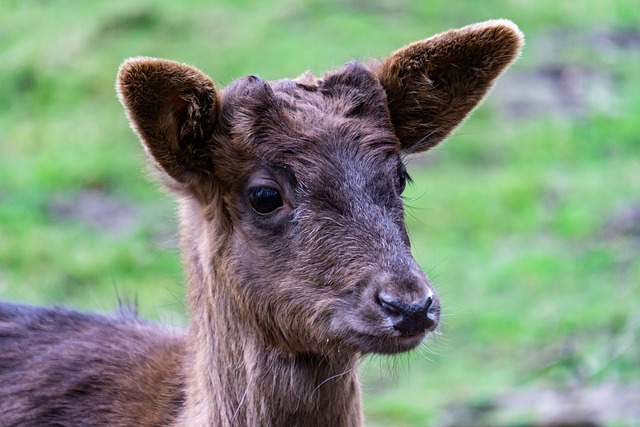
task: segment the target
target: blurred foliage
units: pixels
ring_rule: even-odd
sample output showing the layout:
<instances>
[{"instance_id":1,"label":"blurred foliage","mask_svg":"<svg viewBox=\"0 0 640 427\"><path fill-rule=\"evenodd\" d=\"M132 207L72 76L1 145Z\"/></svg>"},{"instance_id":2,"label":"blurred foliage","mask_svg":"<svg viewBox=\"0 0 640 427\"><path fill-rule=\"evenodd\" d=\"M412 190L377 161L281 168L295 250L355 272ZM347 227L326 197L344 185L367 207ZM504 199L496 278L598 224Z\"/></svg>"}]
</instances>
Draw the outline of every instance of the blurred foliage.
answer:
<instances>
[{"instance_id":1,"label":"blurred foliage","mask_svg":"<svg viewBox=\"0 0 640 427\"><path fill-rule=\"evenodd\" d=\"M256 74L268 79L299 75L309 68L318 75L350 60L381 57L407 43L453 27L491 18L512 18L528 37L523 57L498 84L494 95L445 143L422 158L408 159L416 186L407 193L407 216L416 257L437 285L444 301L443 334L408 356L368 359L363 372L367 418L371 424L416 426L436 422L441 408L459 401L481 402L524 385L638 381L640 370L640 168L640 90L636 79L640 63L640 7L637 2L619 0L439 2L399 0L314 0L138 1L82 2L67 0L4 0L0 10L0 297L37 303L61 303L89 309L113 310L118 296L138 298L143 315L184 325L182 274L177 253L173 203L147 177L141 152L112 90L118 65L129 56L157 56L194 64L212 76L221 87L244 74Z\"/></svg>"}]
</instances>

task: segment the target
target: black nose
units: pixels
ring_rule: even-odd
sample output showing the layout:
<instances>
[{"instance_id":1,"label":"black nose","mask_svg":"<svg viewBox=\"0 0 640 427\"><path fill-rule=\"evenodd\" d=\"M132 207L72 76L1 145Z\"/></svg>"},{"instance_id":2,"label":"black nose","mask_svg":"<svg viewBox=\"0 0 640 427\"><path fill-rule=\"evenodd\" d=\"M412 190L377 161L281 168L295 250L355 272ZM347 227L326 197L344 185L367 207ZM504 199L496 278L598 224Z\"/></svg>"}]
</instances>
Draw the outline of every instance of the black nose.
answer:
<instances>
[{"instance_id":1,"label":"black nose","mask_svg":"<svg viewBox=\"0 0 640 427\"><path fill-rule=\"evenodd\" d=\"M397 298L391 296L381 292L377 297L377 302L393 324L393 328L403 335L413 335L424 332L431 329L435 326L437 319L437 314L434 310L434 301L432 297L428 297L422 301L415 303L406 303Z\"/></svg>"}]
</instances>

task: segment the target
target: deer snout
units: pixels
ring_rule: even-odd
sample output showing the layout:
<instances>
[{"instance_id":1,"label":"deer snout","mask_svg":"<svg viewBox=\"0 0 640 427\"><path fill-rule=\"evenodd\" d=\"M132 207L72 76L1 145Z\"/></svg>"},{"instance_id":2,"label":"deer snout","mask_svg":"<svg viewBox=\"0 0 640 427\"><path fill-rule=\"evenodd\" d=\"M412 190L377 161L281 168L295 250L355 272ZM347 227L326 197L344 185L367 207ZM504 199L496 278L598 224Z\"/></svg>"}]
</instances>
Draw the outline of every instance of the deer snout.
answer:
<instances>
[{"instance_id":1,"label":"deer snout","mask_svg":"<svg viewBox=\"0 0 640 427\"><path fill-rule=\"evenodd\" d=\"M439 303L436 296L432 293L424 298L411 301L404 301L402 298L393 296L381 290L376 296L376 302L391 322L393 328L403 336L409 336L421 334L433 330L437 326L439 315Z\"/></svg>"}]
</instances>

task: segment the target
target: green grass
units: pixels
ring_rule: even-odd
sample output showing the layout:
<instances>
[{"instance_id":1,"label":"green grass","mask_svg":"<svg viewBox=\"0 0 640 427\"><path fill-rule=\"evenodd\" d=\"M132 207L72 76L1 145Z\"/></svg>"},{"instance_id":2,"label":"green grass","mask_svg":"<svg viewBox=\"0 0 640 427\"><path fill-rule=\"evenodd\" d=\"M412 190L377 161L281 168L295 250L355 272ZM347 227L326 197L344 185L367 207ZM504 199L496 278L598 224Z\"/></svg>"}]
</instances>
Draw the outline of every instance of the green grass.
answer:
<instances>
[{"instance_id":1,"label":"green grass","mask_svg":"<svg viewBox=\"0 0 640 427\"><path fill-rule=\"evenodd\" d=\"M517 387L580 382L587 384L613 380L630 383L640 378L640 236L611 231L610 221L621 208L640 204L640 94L637 83L640 55L638 48L598 50L592 36L602 30L640 31L640 7L631 1L516 1L456 2L273 0L265 1L99 2L8 0L0 6L0 298L41 304L64 304L88 309L113 310L117 296L137 296L144 316L184 324L182 274L175 245L174 203L149 180L140 147L129 129L113 88L117 67L125 57L145 55L163 57L197 65L222 86L249 72L270 79L297 75L309 69L319 74L354 58L381 57L400 46L448 28L490 18L505 17L517 22L528 37L524 54L512 73L535 73L540 67L560 64L591 69L613 77L614 99L595 100L596 107L581 115L546 115L508 120L488 101L451 139L424 157L410 161L415 187L407 193L408 219L415 256L435 282L444 300L443 333L417 352L394 359L373 358L363 368L366 413L371 425L418 426L437 421L442 407L458 402L481 403ZM135 207L139 219L132 228L114 234L76 218L62 218L52 213L55 200L72 200L93 190ZM567 31L578 35L572 45L549 43Z\"/></svg>"}]
</instances>

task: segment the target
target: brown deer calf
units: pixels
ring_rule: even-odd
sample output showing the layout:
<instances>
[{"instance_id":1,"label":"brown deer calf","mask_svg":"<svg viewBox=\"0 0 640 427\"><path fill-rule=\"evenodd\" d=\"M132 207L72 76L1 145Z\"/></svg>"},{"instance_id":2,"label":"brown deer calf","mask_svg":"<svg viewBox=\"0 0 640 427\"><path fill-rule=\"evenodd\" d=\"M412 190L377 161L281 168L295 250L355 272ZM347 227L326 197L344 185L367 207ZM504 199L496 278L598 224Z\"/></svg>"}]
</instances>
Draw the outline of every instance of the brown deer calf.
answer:
<instances>
[{"instance_id":1,"label":"brown deer calf","mask_svg":"<svg viewBox=\"0 0 640 427\"><path fill-rule=\"evenodd\" d=\"M355 426L362 424L357 361L368 353L393 354L415 348L438 325L440 304L430 284L412 257L403 216L402 193L408 178L402 156L428 150L447 136L481 100L497 76L518 56L523 36L510 21L497 20L449 31L400 49L381 62L367 66L354 62L319 79L307 74L295 79L266 82L255 76L244 77L220 92L206 75L187 65L150 58L131 58L121 66L116 84L120 99L148 155L180 203L181 247L188 280L189 329L182 331L145 322L128 313L112 316L80 313L60 308L40 308L11 304L0 304L0 425L6 426Z\"/></svg>"}]
</instances>

